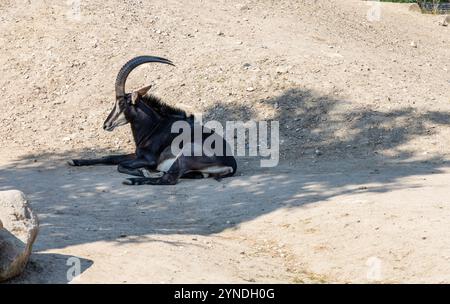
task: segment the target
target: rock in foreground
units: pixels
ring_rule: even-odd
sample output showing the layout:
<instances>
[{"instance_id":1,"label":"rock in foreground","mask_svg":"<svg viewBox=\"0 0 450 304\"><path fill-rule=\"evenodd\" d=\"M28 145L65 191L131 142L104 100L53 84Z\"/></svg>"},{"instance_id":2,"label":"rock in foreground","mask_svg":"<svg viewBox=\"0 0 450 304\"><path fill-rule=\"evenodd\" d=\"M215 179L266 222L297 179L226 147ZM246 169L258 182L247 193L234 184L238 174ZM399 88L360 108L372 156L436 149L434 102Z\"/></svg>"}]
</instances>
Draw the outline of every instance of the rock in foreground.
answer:
<instances>
[{"instance_id":1,"label":"rock in foreground","mask_svg":"<svg viewBox=\"0 0 450 304\"><path fill-rule=\"evenodd\" d=\"M38 231L38 220L36 216L32 211L23 193L15 189L10 191L1 191L0 194L0 282L11 278L20 274L24 269L31 254L33 244L36 238Z\"/></svg>"}]
</instances>

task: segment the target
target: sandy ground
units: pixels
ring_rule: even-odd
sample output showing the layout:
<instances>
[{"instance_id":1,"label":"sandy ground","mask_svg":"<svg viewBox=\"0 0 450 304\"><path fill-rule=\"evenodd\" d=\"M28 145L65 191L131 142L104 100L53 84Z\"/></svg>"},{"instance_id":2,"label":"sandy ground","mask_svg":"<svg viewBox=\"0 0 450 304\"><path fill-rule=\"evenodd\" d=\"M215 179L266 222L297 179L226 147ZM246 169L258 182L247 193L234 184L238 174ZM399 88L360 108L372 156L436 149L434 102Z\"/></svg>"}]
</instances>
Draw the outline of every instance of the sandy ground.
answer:
<instances>
[{"instance_id":1,"label":"sandy ground","mask_svg":"<svg viewBox=\"0 0 450 304\"><path fill-rule=\"evenodd\" d=\"M367 21L368 2L360 1L190 1L181 5L178 1L81 1L81 15L75 15L65 2L45 1L1 1L0 6L0 108L0 190L15 188L26 192L41 220L41 231L25 274L13 282L67 282L68 257L81 258L82 272L76 282L450 282L450 251L448 197L450 110L450 28L437 25L440 17L409 12L406 5L382 3L380 21ZM111 151L131 151L132 145L128 127L113 133L102 132L101 125L112 105L114 76L125 61L139 54L166 56L176 63L176 69L157 65L142 67L131 75L130 89L153 83L156 93L169 103L218 120L280 120L281 164L274 168L260 168L254 159L239 159L239 176L221 181L184 181L177 186L132 188L120 185L124 177L110 167L68 168L63 162L72 156L103 155Z\"/></svg>"},{"instance_id":2,"label":"sandy ground","mask_svg":"<svg viewBox=\"0 0 450 304\"><path fill-rule=\"evenodd\" d=\"M0 175L1 189L18 188L28 193L41 220L42 226L31 262L25 274L14 282L67 282L67 258L76 257L81 260L82 274L74 281L80 283L103 282L291 282L448 282L450 278L450 251L449 238L450 204L446 199L450 196L448 164L437 162L396 164L363 162L325 162L315 165L299 163L297 167L281 165L275 169L253 170L251 162L243 175L221 181L184 181L175 186L140 187L136 188L121 185L122 177L111 167L71 169L56 158L47 157L45 162L26 158L3 165Z\"/></svg>"}]
</instances>

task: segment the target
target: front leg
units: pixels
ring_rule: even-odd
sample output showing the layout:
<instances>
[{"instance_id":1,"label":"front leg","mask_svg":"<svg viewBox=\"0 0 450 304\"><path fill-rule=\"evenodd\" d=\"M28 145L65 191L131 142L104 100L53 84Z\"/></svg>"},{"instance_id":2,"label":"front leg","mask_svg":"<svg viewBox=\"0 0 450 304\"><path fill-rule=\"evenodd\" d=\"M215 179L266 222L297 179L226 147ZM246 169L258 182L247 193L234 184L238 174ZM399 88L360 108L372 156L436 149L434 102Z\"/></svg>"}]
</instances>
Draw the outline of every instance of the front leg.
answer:
<instances>
[{"instance_id":1,"label":"front leg","mask_svg":"<svg viewBox=\"0 0 450 304\"><path fill-rule=\"evenodd\" d=\"M71 166L82 166L103 165L117 165L123 162L132 160L135 158L135 154L127 154L123 155L112 155L94 159L76 159L70 160L66 163Z\"/></svg>"},{"instance_id":2,"label":"front leg","mask_svg":"<svg viewBox=\"0 0 450 304\"><path fill-rule=\"evenodd\" d=\"M119 164L118 167L118 172L130 175L141 177L148 177L146 178L155 177L159 177L163 175L163 172L161 172L149 169L145 167L136 168L132 168L124 166L123 164Z\"/></svg>"},{"instance_id":3,"label":"front leg","mask_svg":"<svg viewBox=\"0 0 450 304\"><path fill-rule=\"evenodd\" d=\"M125 185L173 185L177 184L179 177L177 174L169 173L165 173L162 177L156 178L129 178L123 181L124 186Z\"/></svg>"},{"instance_id":4,"label":"front leg","mask_svg":"<svg viewBox=\"0 0 450 304\"><path fill-rule=\"evenodd\" d=\"M182 158L177 158L173 163L168 171L160 177L155 178L151 177L139 178L130 178L125 180L122 184L129 185L174 185L178 183L179 178L183 175L184 171L182 168Z\"/></svg>"},{"instance_id":5,"label":"front leg","mask_svg":"<svg viewBox=\"0 0 450 304\"><path fill-rule=\"evenodd\" d=\"M135 168L141 167L145 166L150 169L155 170L157 166L157 162L158 158L157 154L150 150L149 149L137 148L136 151L136 160L130 162L129 166Z\"/></svg>"},{"instance_id":6,"label":"front leg","mask_svg":"<svg viewBox=\"0 0 450 304\"><path fill-rule=\"evenodd\" d=\"M156 169L156 164L157 166L156 160L152 159L149 159L141 157L139 158L128 160L125 161L120 163L120 165L129 169L136 169L143 168Z\"/></svg>"},{"instance_id":7,"label":"front leg","mask_svg":"<svg viewBox=\"0 0 450 304\"><path fill-rule=\"evenodd\" d=\"M142 177L155 177L151 175L151 171L155 171L156 167L156 161L152 161L147 159L141 158L137 159L135 159L123 162L118 165L118 171L121 173L137 176Z\"/></svg>"},{"instance_id":8,"label":"front leg","mask_svg":"<svg viewBox=\"0 0 450 304\"><path fill-rule=\"evenodd\" d=\"M145 177L145 176L142 171L142 169L138 168L132 168L122 165L124 164L119 164L117 168L118 172L125 174L141 177Z\"/></svg>"}]
</instances>

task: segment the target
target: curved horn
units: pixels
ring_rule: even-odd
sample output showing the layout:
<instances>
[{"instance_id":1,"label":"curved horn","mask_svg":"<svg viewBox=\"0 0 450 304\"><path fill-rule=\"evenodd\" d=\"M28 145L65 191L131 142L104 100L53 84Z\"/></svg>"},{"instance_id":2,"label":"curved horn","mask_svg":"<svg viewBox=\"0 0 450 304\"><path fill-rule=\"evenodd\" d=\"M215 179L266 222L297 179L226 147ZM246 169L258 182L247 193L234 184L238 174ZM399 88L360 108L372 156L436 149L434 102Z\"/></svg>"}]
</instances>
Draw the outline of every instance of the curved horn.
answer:
<instances>
[{"instance_id":1,"label":"curved horn","mask_svg":"<svg viewBox=\"0 0 450 304\"><path fill-rule=\"evenodd\" d=\"M125 95L125 86L128 75L137 67L145 63L153 62L157 62L167 64L174 66L174 64L169 60L164 58L152 56L140 56L132 59L125 64L120 70L117 76L115 86L116 95L116 99L123 98Z\"/></svg>"}]
</instances>

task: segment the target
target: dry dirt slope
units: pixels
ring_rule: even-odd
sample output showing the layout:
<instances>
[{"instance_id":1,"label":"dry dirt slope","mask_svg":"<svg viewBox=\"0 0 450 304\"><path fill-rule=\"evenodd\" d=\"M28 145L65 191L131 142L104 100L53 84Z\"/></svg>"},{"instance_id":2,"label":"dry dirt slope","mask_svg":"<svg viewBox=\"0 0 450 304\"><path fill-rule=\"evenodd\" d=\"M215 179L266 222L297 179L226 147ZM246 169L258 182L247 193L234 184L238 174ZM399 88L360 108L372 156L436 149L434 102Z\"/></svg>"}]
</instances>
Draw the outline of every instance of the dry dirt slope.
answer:
<instances>
[{"instance_id":1,"label":"dry dirt slope","mask_svg":"<svg viewBox=\"0 0 450 304\"><path fill-rule=\"evenodd\" d=\"M129 83L134 88L150 83L156 83L156 92L170 103L181 105L192 111L223 119L277 119L281 121L284 157L291 158L309 156L315 148L323 147L326 156L356 154L363 156L373 151L390 151L396 154L420 151L442 155L447 154L447 142L438 140L448 134L449 80L449 29L438 25L436 17L419 15L408 11L405 5L383 4L380 22L369 22L366 17L369 6L362 1L197 1L181 4L176 1L107 1L101 4L91 1L81 1L80 16L76 18L64 2L42 0L30 2L2 2L0 25L2 111L0 128L4 146L25 146L29 151L80 150L96 146L100 148L130 148L129 135L126 128L115 134L103 133L101 126L113 100L113 83L119 67L132 56L146 54L166 56L177 64L177 69L158 65L142 67ZM411 47L413 41L418 48Z\"/></svg>"},{"instance_id":2,"label":"dry dirt slope","mask_svg":"<svg viewBox=\"0 0 450 304\"><path fill-rule=\"evenodd\" d=\"M410 13L404 5L383 3L380 22L368 22L366 1L191 1L181 4L177 1L81 1L81 16L74 16L64 1L1 1L0 6L0 107L1 168L0 189L19 188L29 194L43 224L33 261L21 282L65 282L67 256L77 256L83 260L82 282L169 282L196 281L367 282L367 261L375 256L383 262L382 281L448 281L448 240L447 161L450 116L449 29L438 25L438 17ZM290 164L269 170L259 170L255 162L241 163L242 176L222 182L186 183L167 188L140 188L138 192L120 185L121 178L112 168L68 170L62 160L74 154L131 149L129 131L125 128L112 134L101 131L102 122L111 106L116 72L130 57L143 54L161 55L172 59L178 67L146 66L133 73L129 86L135 88L154 82L156 93L171 103L220 119L280 119L283 158ZM209 200L210 191L217 193L217 200ZM406 167L397 167L398 161L406 162Z\"/></svg>"}]
</instances>

